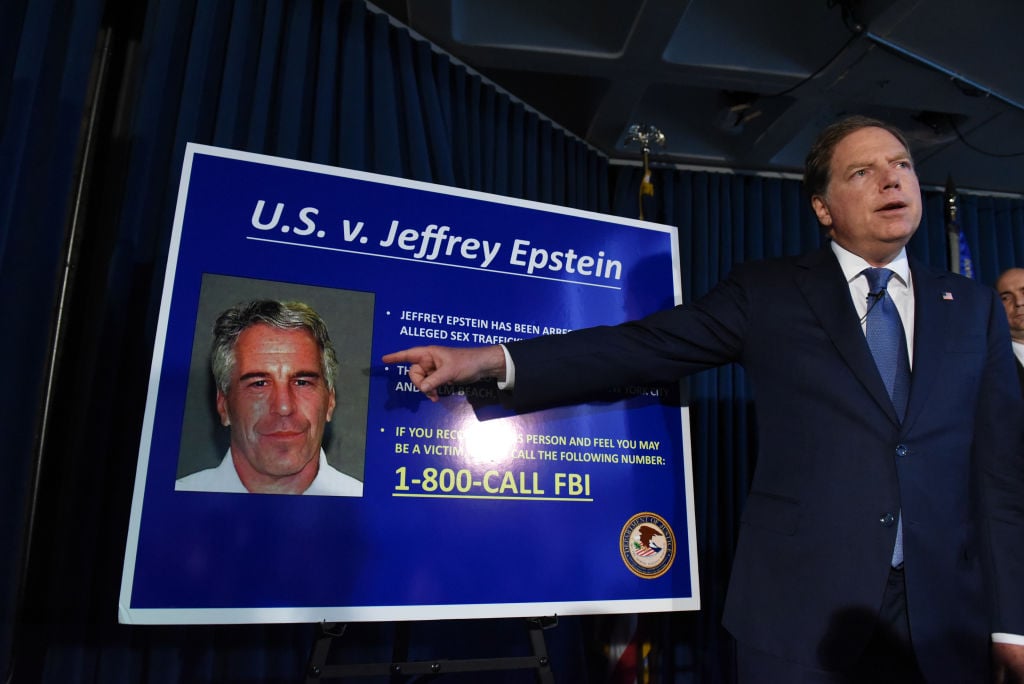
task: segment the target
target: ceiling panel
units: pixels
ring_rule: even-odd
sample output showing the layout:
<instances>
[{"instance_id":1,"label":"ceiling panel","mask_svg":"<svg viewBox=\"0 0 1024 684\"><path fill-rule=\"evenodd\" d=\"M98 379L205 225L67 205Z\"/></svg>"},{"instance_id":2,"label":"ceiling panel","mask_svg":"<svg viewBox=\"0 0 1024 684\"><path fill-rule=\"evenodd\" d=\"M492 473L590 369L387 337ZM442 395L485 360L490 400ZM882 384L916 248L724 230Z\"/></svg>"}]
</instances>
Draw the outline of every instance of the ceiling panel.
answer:
<instances>
[{"instance_id":1,"label":"ceiling panel","mask_svg":"<svg viewBox=\"0 0 1024 684\"><path fill-rule=\"evenodd\" d=\"M907 131L924 185L942 185L950 174L963 189L1024 194L1024 41L1017 35L1024 24L1024 0L774 0L767 2L736 0L380 0L378 7L611 158L636 161L642 155L637 145L624 143L630 124L654 124L666 134L667 144L650 152L654 162L798 174L808 145L822 127L844 114L859 113L884 117Z\"/></svg>"}]
</instances>

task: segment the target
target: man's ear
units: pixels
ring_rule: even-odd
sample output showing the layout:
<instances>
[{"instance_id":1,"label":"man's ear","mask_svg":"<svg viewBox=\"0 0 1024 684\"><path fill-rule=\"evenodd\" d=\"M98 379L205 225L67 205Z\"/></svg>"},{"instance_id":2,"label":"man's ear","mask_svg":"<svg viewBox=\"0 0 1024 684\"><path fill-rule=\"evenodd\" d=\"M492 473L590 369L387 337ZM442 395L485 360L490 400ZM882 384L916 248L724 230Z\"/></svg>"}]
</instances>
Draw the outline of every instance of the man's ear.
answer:
<instances>
[{"instance_id":1,"label":"man's ear","mask_svg":"<svg viewBox=\"0 0 1024 684\"><path fill-rule=\"evenodd\" d=\"M335 390L330 390L329 395L326 416L326 423L331 421L336 404L336 399Z\"/></svg>"},{"instance_id":2,"label":"man's ear","mask_svg":"<svg viewBox=\"0 0 1024 684\"><path fill-rule=\"evenodd\" d=\"M230 427L230 420L227 408L227 399L223 392L218 388L216 398L216 408L221 420L222 425L226 427Z\"/></svg>"},{"instance_id":3,"label":"man's ear","mask_svg":"<svg viewBox=\"0 0 1024 684\"><path fill-rule=\"evenodd\" d=\"M832 218L825 200L820 196L815 195L811 199L812 207L821 225L827 227L831 227L832 223Z\"/></svg>"}]
</instances>

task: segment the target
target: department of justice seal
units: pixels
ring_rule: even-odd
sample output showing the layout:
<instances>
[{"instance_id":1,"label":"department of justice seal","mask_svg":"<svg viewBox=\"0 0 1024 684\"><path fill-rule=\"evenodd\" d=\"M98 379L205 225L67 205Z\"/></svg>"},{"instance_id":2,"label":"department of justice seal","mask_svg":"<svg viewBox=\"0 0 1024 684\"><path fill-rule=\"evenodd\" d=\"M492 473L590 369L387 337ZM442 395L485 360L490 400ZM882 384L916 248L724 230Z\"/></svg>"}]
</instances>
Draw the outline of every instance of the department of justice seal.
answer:
<instances>
[{"instance_id":1,"label":"department of justice seal","mask_svg":"<svg viewBox=\"0 0 1024 684\"><path fill-rule=\"evenodd\" d=\"M659 577L668 571L674 561L676 553L676 541L670 526L664 519L654 513L644 512L633 516L623 527L620 537L620 550L623 561L629 570L639 578L652 579Z\"/></svg>"}]
</instances>

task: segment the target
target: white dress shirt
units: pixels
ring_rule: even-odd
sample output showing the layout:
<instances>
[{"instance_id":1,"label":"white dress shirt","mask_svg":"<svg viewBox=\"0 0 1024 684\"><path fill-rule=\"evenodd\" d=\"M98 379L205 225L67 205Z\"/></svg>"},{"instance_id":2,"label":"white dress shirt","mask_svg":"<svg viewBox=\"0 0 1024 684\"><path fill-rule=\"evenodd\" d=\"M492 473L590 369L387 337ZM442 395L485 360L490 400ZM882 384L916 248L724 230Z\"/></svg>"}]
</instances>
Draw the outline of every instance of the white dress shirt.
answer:
<instances>
[{"instance_id":1,"label":"white dress shirt","mask_svg":"<svg viewBox=\"0 0 1024 684\"><path fill-rule=\"evenodd\" d=\"M1019 341L1015 339L1012 342L1012 348L1016 358L1019 363L1024 367L1024 341Z\"/></svg>"},{"instance_id":2,"label":"white dress shirt","mask_svg":"<svg viewBox=\"0 0 1024 684\"><path fill-rule=\"evenodd\" d=\"M229 448L226 454L218 466L196 472L178 479L175 484L175 491L191 491L237 493L249 493L240 479L234 466ZM327 462L325 453L321 448L319 458L319 467L316 478L302 494L307 495L362 497L364 483L335 469Z\"/></svg>"},{"instance_id":3,"label":"white dress shirt","mask_svg":"<svg viewBox=\"0 0 1024 684\"><path fill-rule=\"evenodd\" d=\"M904 327L908 350L908 356L912 369L913 363L914 316L915 311L912 278L905 249L903 249L895 259L885 266L896 273L888 282L887 290L897 309ZM831 247L839 262L841 268L849 286L851 297L861 323L862 330L866 330L868 282L862 271L873 266L865 260L842 247L833 241Z\"/></svg>"}]
</instances>

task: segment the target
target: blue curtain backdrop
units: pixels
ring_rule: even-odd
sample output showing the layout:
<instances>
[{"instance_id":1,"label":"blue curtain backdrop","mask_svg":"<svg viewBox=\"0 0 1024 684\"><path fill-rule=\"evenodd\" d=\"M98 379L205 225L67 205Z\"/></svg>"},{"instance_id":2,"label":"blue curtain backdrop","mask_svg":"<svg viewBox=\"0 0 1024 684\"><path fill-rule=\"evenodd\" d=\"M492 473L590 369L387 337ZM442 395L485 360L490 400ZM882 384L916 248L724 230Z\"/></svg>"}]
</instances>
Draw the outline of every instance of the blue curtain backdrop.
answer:
<instances>
[{"instance_id":1,"label":"blue curtain backdrop","mask_svg":"<svg viewBox=\"0 0 1024 684\"><path fill-rule=\"evenodd\" d=\"M130 2L111 0L7 0L0 9L0 290L10 329L0 340L12 382L2 401L6 472L0 492L0 541L8 551L0 562L0 642L4 667L19 682L291 682L299 680L315 633L309 625L125 628L116 624L116 602L151 350L184 145L194 141L636 217L640 171L634 167L609 165L609 161L357 0L193 0ZM739 515L755 459L752 399L741 368L729 367L700 374L689 382L703 606L699 613L647 616L639 624L652 646L651 681L721 682L728 674L729 641L718 625ZM699 297L739 261L803 251L821 244L819 232L796 180L660 168L647 218L679 228L685 300ZM960 216L981 282L991 283L1003 268L1024 264L1024 204L1018 199L963 195ZM417 623L410 634L414 658L524 655L530 647L516 620ZM558 681L604 681L599 620L566 619L547 635ZM909 249L930 263L946 263L942 193L926 192L926 216ZM353 625L342 641L348 660L388 660L393 624ZM61 334L48 422L41 421L51 340ZM70 297L55 324L66 253L69 257ZM533 681L527 673L508 681ZM69 225L77 238L68 246Z\"/></svg>"},{"instance_id":2,"label":"blue curtain backdrop","mask_svg":"<svg viewBox=\"0 0 1024 684\"><path fill-rule=\"evenodd\" d=\"M23 551L30 519L26 513L34 477L39 410L45 385L51 323L61 264L81 123L88 96L89 71L103 8L102 0L67 3L50 0L10 0L0 3L0 307L7 322L0 343L9 388L0 401L0 441L3 447L3 476L0 480L0 663L6 673L9 668L15 608L20 596Z\"/></svg>"}]
</instances>

